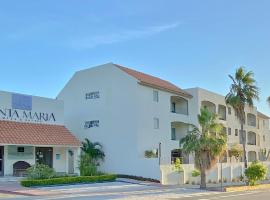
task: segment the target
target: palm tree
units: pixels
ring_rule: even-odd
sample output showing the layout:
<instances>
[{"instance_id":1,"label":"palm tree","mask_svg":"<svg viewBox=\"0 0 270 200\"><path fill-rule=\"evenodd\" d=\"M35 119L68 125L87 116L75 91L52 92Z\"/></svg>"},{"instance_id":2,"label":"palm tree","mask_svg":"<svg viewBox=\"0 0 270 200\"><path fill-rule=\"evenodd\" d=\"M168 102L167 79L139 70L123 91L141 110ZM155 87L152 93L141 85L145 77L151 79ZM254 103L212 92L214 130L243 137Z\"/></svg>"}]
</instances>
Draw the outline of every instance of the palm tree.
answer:
<instances>
[{"instance_id":1,"label":"palm tree","mask_svg":"<svg viewBox=\"0 0 270 200\"><path fill-rule=\"evenodd\" d=\"M202 130L194 126L193 130L186 135L185 137L180 140L180 144L183 144L183 151L189 154L194 152L195 158L195 166L199 169L201 176L201 181L200 188L205 190L206 186L206 171L210 169L217 163L218 157L222 155L226 148L227 141L226 136L223 132L223 125L217 122L217 115L211 112L206 108L201 108L201 114L197 117Z\"/></svg>"},{"instance_id":2,"label":"palm tree","mask_svg":"<svg viewBox=\"0 0 270 200\"><path fill-rule=\"evenodd\" d=\"M226 104L231 105L234 110L236 115L240 122L241 126L241 135L240 133L243 145L243 157L245 165L245 168L247 168L246 144L246 138L244 134L245 114L245 106L247 105L251 107L253 106L254 99L255 100L259 100L259 90L257 86L256 85L256 81L255 81L253 72L251 71L246 72L243 67L241 67L236 70L236 72L234 76L230 75L229 76L233 83L231 84L229 93L225 96Z\"/></svg>"},{"instance_id":3,"label":"palm tree","mask_svg":"<svg viewBox=\"0 0 270 200\"><path fill-rule=\"evenodd\" d=\"M86 137L85 141L82 142L82 146L81 149L84 154L89 156L91 161L92 162L97 165L99 165L99 160L101 160L103 161L105 157L105 154L102 149L102 145L98 142L95 142L93 143L88 139Z\"/></svg>"}]
</instances>

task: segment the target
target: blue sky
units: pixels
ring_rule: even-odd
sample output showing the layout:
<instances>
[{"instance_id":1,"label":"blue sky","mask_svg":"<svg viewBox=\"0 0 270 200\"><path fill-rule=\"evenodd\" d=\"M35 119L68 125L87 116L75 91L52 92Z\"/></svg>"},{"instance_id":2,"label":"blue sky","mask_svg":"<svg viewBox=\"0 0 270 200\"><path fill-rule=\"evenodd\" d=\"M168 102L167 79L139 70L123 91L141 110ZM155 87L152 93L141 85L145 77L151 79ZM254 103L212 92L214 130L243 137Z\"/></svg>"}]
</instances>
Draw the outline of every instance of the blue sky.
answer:
<instances>
[{"instance_id":1,"label":"blue sky","mask_svg":"<svg viewBox=\"0 0 270 200\"><path fill-rule=\"evenodd\" d=\"M126 1L120 0L48 0L40 1L34 0L0 1L0 90L5 90L54 98L69 79L75 71L89 67L109 62L117 63L169 80L182 88L197 87L197 86L223 94L227 93L230 82L227 75L233 73L238 66L244 66L249 70L254 71L258 84L261 89L261 101L257 103L260 110L270 115L270 109L267 105L265 99L270 93L269 85L270 65L269 55L270 49L270 1L232 0L193 1L169 0L171 1L147 0Z\"/></svg>"}]
</instances>

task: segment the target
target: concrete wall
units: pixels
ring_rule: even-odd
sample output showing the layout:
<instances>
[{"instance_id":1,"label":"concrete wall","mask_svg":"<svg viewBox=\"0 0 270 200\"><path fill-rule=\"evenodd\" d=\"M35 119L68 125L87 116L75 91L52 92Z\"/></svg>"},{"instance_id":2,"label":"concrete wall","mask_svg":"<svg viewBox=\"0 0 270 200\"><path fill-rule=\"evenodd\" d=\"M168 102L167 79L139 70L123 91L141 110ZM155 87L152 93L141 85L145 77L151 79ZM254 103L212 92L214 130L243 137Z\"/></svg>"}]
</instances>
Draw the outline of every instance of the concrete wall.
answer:
<instances>
[{"instance_id":1,"label":"concrete wall","mask_svg":"<svg viewBox=\"0 0 270 200\"><path fill-rule=\"evenodd\" d=\"M244 171L244 163L223 163L222 165L219 163L209 171L207 173L207 183L219 183L222 177L223 179L224 182L230 182L234 181L239 180L240 176L243 175ZM195 169L193 164L183 164L183 166L184 172L182 172L180 177L179 174L175 172L172 166L170 165L163 165L161 166L162 178L161 180L162 184L166 185L185 184L187 183L192 184L192 183L199 184L200 182L200 176L198 177L192 177L192 171ZM267 166L268 170L267 178L270 178L270 162L263 162L263 164ZM222 176L221 175L221 168L222 170Z\"/></svg>"}]
</instances>

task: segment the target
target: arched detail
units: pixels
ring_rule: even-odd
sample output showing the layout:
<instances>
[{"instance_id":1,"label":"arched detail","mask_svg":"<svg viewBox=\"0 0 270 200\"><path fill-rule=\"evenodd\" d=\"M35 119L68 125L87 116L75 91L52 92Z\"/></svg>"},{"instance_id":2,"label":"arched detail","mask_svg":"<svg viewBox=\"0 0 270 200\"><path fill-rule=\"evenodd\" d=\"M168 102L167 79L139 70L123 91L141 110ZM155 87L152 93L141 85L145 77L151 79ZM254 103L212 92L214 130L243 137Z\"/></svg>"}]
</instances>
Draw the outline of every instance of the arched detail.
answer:
<instances>
[{"instance_id":1,"label":"arched detail","mask_svg":"<svg viewBox=\"0 0 270 200\"><path fill-rule=\"evenodd\" d=\"M210 112L215 113L216 113L216 105L213 103L209 101L202 101L201 104L202 109L203 108L207 108Z\"/></svg>"},{"instance_id":2,"label":"arched detail","mask_svg":"<svg viewBox=\"0 0 270 200\"><path fill-rule=\"evenodd\" d=\"M177 96L171 96L171 112L185 115L188 115L188 100L187 100L184 98Z\"/></svg>"},{"instance_id":3,"label":"arched detail","mask_svg":"<svg viewBox=\"0 0 270 200\"><path fill-rule=\"evenodd\" d=\"M13 166L13 176L24 176L25 174L26 169L27 169L32 166L28 163L24 161L18 161L14 163Z\"/></svg>"}]
</instances>

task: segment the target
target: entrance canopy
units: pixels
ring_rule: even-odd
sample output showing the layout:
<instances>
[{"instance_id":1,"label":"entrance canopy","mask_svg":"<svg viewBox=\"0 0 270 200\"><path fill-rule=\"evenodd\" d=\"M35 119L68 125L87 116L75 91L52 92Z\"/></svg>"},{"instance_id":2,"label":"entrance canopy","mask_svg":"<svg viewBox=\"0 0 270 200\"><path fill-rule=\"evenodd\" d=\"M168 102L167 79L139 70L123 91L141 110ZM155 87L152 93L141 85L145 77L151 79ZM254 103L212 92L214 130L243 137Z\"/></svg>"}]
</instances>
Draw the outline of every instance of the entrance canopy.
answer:
<instances>
[{"instance_id":1,"label":"entrance canopy","mask_svg":"<svg viewBox=\"0 0 270 200\"><path fill-rule=\"evenodd\" d=\"M40 145L49 146L47 145L54 146L80 147L80 142L65 126L61 125L37 124L39 123L26 123L10 121L0 120L0 144L28 145L34 145L32 146Z\"/></svg>"}]
</instances>

